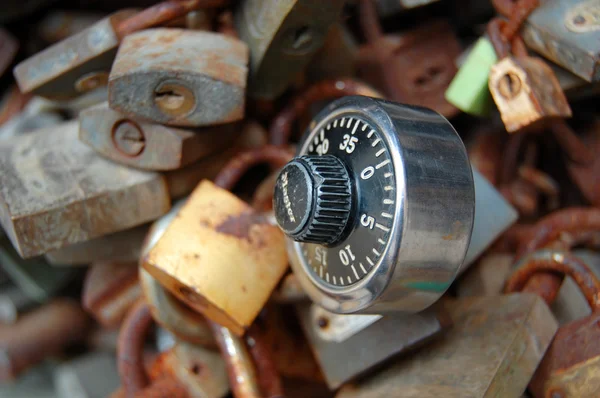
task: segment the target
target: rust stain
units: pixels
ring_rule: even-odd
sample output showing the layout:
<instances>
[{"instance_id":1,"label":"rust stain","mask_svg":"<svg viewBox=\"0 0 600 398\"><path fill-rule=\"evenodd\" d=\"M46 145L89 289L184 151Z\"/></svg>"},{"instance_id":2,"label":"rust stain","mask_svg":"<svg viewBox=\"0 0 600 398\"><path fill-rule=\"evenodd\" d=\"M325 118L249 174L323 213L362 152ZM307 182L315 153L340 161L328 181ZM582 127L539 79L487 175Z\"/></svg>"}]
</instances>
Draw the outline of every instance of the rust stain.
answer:
<instances>
[{"instance_id":1,"label":"rust stain","mask_svg":"<svg viewBox=\"0 0 600 398\"><path fill-rule=\"evenodd\" d=\"M215 226L215 230L220 233L233 236L250 241L250 231L254 225L268 225L267 219L263 216L252 211L246 211L237 215L232 215L227 218L219 225Z\"/></svg>"}]
</instances>

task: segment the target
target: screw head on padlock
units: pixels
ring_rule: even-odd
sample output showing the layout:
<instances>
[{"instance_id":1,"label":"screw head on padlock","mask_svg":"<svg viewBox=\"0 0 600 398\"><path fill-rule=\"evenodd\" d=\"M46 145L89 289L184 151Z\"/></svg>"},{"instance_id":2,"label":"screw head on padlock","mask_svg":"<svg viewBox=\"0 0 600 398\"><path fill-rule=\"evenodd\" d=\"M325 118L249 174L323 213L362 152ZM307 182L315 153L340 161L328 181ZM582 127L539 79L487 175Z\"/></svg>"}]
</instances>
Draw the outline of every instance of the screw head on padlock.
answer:
<instances>
[{"instance_id":1,"label":"screw head on padlock","mask_svg":"<svg viewBox=\"0 0 600 398\"><path fill-rule=\"evenodd\" d=\"M355 96L335 101L316 117L298 147L297 157L284 167L278 178L274 195L274 210L278 223L287 236L290 261L303 287L314 301L330 311L338 313L401 311L412 312L421 311L436 301L453 281L464 259L469 243L474 220L475 199L473 177L465 148L459 136L447 120L433 111L365 97Z\"/></svg>"}]
</instances>

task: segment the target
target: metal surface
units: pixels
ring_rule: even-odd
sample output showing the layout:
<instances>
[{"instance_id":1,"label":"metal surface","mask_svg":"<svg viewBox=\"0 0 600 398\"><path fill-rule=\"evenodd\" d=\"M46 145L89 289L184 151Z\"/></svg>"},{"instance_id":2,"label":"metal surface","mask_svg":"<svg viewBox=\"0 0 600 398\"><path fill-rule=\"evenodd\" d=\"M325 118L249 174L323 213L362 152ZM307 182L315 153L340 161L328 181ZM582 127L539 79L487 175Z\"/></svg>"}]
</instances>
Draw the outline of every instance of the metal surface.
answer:
<instances>
[{"instance_id":1,"label":"metal surface","mask_svg":"<svg viewBox=\"0 0 600 398\"><path fill-rule=\"evenodd\" d=\"M450 285L460 268L468 247L473 225L475 198L471 169L462 142L450 124L438 114L427 110L364 97L349 97L332 103L315 119L297 151L297 155L304 155L322 130L335 118L354 117L365 119L377 129L388 146L396 189L390 193L396 220L391 226L387 243L380 258L371 272L359 282L343 288L325 285L313 276L299 244L288 240L288 250L291 264L304 289L315 302L331 312L342 313L366 312L373 313L396 311L416 312L424 309L437 300ZM379 203L382 197L375 197L372 203ZM366 138L368 131L357 133ZM420 120L419 127L411 120ZM453 181L449 185L442 181Z\"/></svg>"},{"instance_id":2,"label":"metal surface","mask_svg":"<svg viewBox=\"0 0 600 398\"><path fill-rule=\"evenodd\" d=\"M76 274L73 269L57 268L51 266L42 258L34 258L26 260L22 259L12 246L6 237L0 237L0 263L4 271L18 288L30 299L36 302L41 303L48 301L62 289L66 287L74 278Z\"/></svg>"},{"instance_id":3,"label":"metal surface","mask_svg":"<svg viewBox=\"0 0 600 398\"><path fill-rule=\"evenodd\" d=\"M395 396L400 390L403 397L510 397L518 397L524 392L530 379L551 341L557 328L556 321L542 300L533 295L515 294L497 297L461 299L449 305L455 326L437 341L408 358L402 359L390 367L356 385L343 386L336 398L353 398Z\"/></svg>"},{"instance_id":4,"label":"metal surface","mask_svg":"<svg viewBox=\"0 0 600 398\"><path fill-rule=\"evenodd\" d=\"M100 324L107 328L118 326L125 316L128 311L141 295L141 289L138 279L138 268L136 263L114 263L116 262L102 263L99 262L92 265L88 271L85 280L82 295L82 305Z\"/></svg>"},{"instance_id":5,"label":"metal surface","mask_svg":"<svg viewBox=\"0 0 600 398\"><path fill-rule=\"evenodd\" d=\"M45 42L52 43L58 42L65 39L86 29L103 18L102 13L66 11L54 11L47 14L39 23L37 30L40 36Z\"/></svg>"},{"instance_id":6,"label":"metal surface","mask_svg":"<svg viewBox=\"0 0 600 398\"><path fill-rule=\"evenodd\" d=\"M250 96L263 99L274 99L285 91L297 74L301 72L318 49L323 45L329 29L339 18L344 4L343 0L334 0L325 2L317 0L247 0L239 3L235 11L234 20L240 38L247 43L250 50L251 58L248 92Z\"/></svg>"},{"instance_id":7,"label":"metal surface","mask_svg":"<svg viewBox=\"0 0 600 398\"><path fill-rule=\"evenodd\" d=\"M149 123L128 118L116 111L109 108L107 102L98 106L83 111L79 117L79 139L93 148L103 156L118 163L138 168L152 170L167 170L178 169L223 149L231 144L237 132L236 126L232 124L208 128L196 129L184 129L165 126L159 124Z\"/></svg>"},{"instance_id":8,"label":"metal surface","mask_svg":"<svg viewBox=\"0 0 600 398\"><path fill-rule=\"evenodd\" d=\"M599 3L595 0L547 0L530 15L521 32L527 46L574 73L587 81L600 81L600 69L598 65L600 54L597 43L600 38L600 24L597 18Z\"/></svg>"},{"instance_id":9,"label":"metal surface","mask_svg":"<svg viewBox=\"0 0 600 398\"><path fill-rule=\"evenodd\" d=\"M248 49L244 42L224 35L200 31L161 28L147 30L129 35L123 39L111 71L109 81L109 106L129 117L135 117L159 123L180 126L203 126L228 123L242 119L244 115L246 79L247 75Z\"/></svg>"},{"instance_id":10,"label":"metal surface","mask_svg":"<svg viewBox=\"0 0 600 398\"><path fill-rule=\"evenodd\" d=\"M104 262L108 261L123 262L134 262L139 259L143 241L148 231L149 225L140 226L64 247L58 250L47 252L44 257L48 262L54 266L68 265L71 266L85 266L95 262Z\"/></svg>"},{"instance_id":11,"label":"metal surface","mask_svg":"<svg viewBox=\"0 0 600 398\"><path fill-rule=\"evenodd\" d=\"M2 226L20 255L26 258L52 251L69 245L130 228L155 219L168 211L170 202L165 181L160 174L139 171L121 166L100 157L91 149L77 139L77 122L70 122L48 129L44 129L0 143L0 201L3 205L0 211Z\"/></svg>"},{"instance_id":12,"label":"metal surface","mask_svg":"<svg viewBox=\"0 0 600 398\"><path fill-rule=\"evenodd\" d=\"M232 391L235 397L252 398L262 397L257 377L251 357L242 339L234 334L228 329L219 325L209 321L217 343L227 363L227 368Z\"/></svg>"},{"instance_id":13,"label":"metal surface","mask_svg":"<svg viewBox=\"0 0 600 398\"><path fill-rule=\"evenodd\" d=\"M313 304L297 305L300 321L330 389L335 389L347 382L366 373L373 368L389 360L393 357L411 351L438 336L449 327L451 323L446 315L439 310L430 309L418 314L395 314L382 317L377 315L341 315L330 313Z\"/></svg>"},{"instance_id":14,"label":"metal surface","mask_svg":"<svg viewBox=\"0 0 600 398\"><path fill-rule=\"evenodd\" d=\"M564 398L587 397L596 395L600 388L600 377L597 370L600 365L600 355L599 332L600 313L597 306L591 315L563 326L558 331L542 362L534 375L529 388L535 398L553 397Z\"/></svg>"},{"instance_id":15,"label":"metal surface","mask_svg":"<svg viewBox=\"0 0 600 398\"><path fill-rule=\"evenodd\" d=\"M17 65L14 70L15 78L22 92L31 93L49 98L58 100L71 99L83 93L76 88L76 82L82 77L90 73L108 72L111 68L119 43L119 38L115 31L115 26L125 19L134 14L135 10L127 9L115 13L96 23L87 29L68 38L36 54Z\"/></svg>"},{"instance_id":16,"label":"metal surface","mask_svg":"<svg viewBox=\"0 0 600 398\"><path fill-rule=\"evenodd\" d=\"M87 398L106 397L119 388L120 382L116 364L116 359L114 355L108 353L92 352L62 364L56 367L53 375L55 388L59 397Z\"/></svg>"},{"instance_id":17,"label":"metal surface","mask_svg":"<svg viewBox=\"0 0 600 398\"><path fill-rule=\"evenodd\" d=\"M226 396L229 391L228 377L226 364L219 353L181 341L176 341L175 346L160 356L154 364L152 372L155 379L160 380L165 377L182 386L190 397L196 397L217 398Z\"/></svg>"},{"instance_id":18,"label":"metal surface","mask_svg":"<svg viewBox=\"0 0 600 398\"><path fill-rule=\"evenodd\" d=\"M6 71L11 64L18 51L19 45L15 38L7 31L0 27L0 54L2 55L0 59L0 77L3 76Z\"/></svg>"},{"instance_id":19,"label":"metal surface","mask_svg":"<svg viewBox=\"0 0 600 398\"><path fill-rule=\"evenodd\" d=\"M83 340L90 325L88 318L76 302L65 299L57 299L29 313L12 325L0 325L0 353L3 359L0 365L0 381L7 381L15 378L22 372L51 355L59 353L71 344Z\"/></svg>"},{"instance_id":20,"label":"metal surface","mask_svg":"<svg viewBox=\"0 0 600 398\"><path fill-rule=\"evenodd\" d=\"M358 75L368 83L388 94L389 99L398 102L430 108L449 118L458 114L458 109L445 100L445 92L457 71L455 61L461 53L460 44L450 24L442 19L421 25L417 28L401 35L384 35L379 32L375 34L365 33L368 39L368 44L360 49L357 63ZM368 14L361 9L361 19L367 19ZM375 23L369 20L362 23Z\"/></svg>"},{"instance_id":21,"label":"metal surface","mask_svg":"<svg viewBox=\"0 0 600 398\"><path fill-rule=\"evenodd\" d=\"M436 3L440 0L377 0L376 2L378 13L382 18L390 17L400 13L420 7L425 6Z\"/></svg>"},{"instance_id":22,"label":"metal surface","mask_svg":"<svg viewBox=\"0 0 600 398\"><path fill-rule=\"evenodd\" d=\"M489 79L489 89L500 112L507 131L513 132L545 122L572 116L571 109L556 77L549 66L539 59L531 57L506 57L491 68Z\"/></svg>"},{"instance_id":23,"label":"metal surface","mask_svg":"<svg viewBox=\"0 0 600 398\"><path fill-rule=\"evenodd\" d=\"M156 278L172 293L188 305L210 319L231 329L234 334L242 335L262 308L287 267L284 239L278 228L269 224L246 204L229 192L217 187L209 181L202 181L194 191L159 241L141 261L145 269Z\"/></svg>"}]
</instances>

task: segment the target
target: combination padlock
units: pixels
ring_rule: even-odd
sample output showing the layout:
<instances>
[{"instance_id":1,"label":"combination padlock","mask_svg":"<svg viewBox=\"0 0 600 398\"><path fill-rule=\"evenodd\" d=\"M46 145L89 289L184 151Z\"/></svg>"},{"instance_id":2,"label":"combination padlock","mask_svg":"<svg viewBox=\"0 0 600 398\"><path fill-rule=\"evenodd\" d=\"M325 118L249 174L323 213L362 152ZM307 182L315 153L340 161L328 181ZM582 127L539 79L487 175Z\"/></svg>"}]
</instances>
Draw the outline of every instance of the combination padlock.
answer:
<instances>
[{"instance_id":1,"label":"combination padlock","mask_svg":"<svg viewBox=\"0 0 600 398\"><path fill-rule=\"evenodd\" d=\"M333 313L380 313L392 311L418 312L430 306L446 291L460 270L466 255L474 223L475 183L464 145L456 132L445 118L430 110L364 97L347 97L332 103L316 117L298 147L297 157L284 167L277 180L274 196L274 209L277 222L288 237L288 252L291 264L301 284L313 301Z\"/></svg>"}]
</instances>

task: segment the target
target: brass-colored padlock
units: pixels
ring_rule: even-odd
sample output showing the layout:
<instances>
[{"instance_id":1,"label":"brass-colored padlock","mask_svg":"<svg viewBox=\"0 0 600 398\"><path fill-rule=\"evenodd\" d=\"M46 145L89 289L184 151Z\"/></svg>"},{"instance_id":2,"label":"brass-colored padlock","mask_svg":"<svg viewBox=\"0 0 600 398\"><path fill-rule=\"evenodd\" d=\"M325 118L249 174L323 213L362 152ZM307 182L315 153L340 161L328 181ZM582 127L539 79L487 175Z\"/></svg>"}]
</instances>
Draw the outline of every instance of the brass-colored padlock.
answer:
<instances>
[{"instance_id":1,"label":"brass-colored padlock","mask_svg":"<svg viewBox=\"0 0 600 398\"><path fill-rule=\"evenodd\" d=\"M229 192L208 181L202 181L194 191L159 241L142 260L143 266L169 290L180 299L210 319L228 328L237 335L242 335L260 311L278 282L285 272L288 264L283 233L275 226L268 223L266 219L254 212L251 207Z\"/></svg>"},{"instance_id":2,"label":"brass-colored padlock","mask_svg":"<svg viewBox=\"0 0 600 398\"><path fill-rule=\"evenodd\" d=\"M129 118L108 107L107 102L83 111L79 117L79 139L95 149L99 154L118 163L148 170L167 170L178 169L226 147L234 138L236 131L236 126L231 124L200 129L188 129L176 128Z\"/></svg>"},{"instance_id":3,"label":"brass-colored padlock","mask_svg":"<svg viewBox=\"0 0 600 398\"><path fill-rule=\"evenodd\" d=\"M76 120L50 128L38 130L0 143L0 220L5 231L21 256L25 258L35 256L73 244L137 226L157 218L168 211L171 205L165 178L157 173L137 170L118 165L97 155L93 150L77 140L78 126Z\"/></svg>"},{"instance_id":4,"label":"brass-colored padlock","mask_svg":"<svg viewBox=\"0 0 600 398\"><path fill-rule=\"evenodd\" d=\"M557 323L545 303L534 294L512 294L507 296L460 299L455 302L447 303L455 326L436 342L355 385L344 386L335 397L340 398L358 398L380 396L393 396L402 390L402 397L417 397L421 398L436 397L519 397L525 390L530 379L549 345L557 329Z\"/></svg>"},{"instance_id":5,"label":"brass-colored padlock","mask_svg":"<svg viewBox=\"0 0 600 398\"><path fill-rule=\"evenodd\" d=\"M160 28L150 29L132 34L123 39L109 76L109 103L110 107L130 117L135 117L163 124L194 127L228 123L242 119L244 115L246 80L247 76L248 48L245 43L237 39L216 33L179 29Z\"/></svg>"},{"instance_id":6,"label":"brass-colored padlock","mask_svg":"<svg viewBox=\"0 0 600 398\"><path fill-rule=\"evenodd\" d=\"M539 58L529 57L505 57L492 67L489 77L489 85L490 91L499 110L503 121L508 132L515 132L524 128L549 119L571 117L572 113L569 105L557 79L549 66Z\"/></svg>"},{"instance_id":7,"label":"brass-colored padlock","mask_svg":"<svg viewBox=\"0 0 600 398\"><path fill-rule=\"evenodd\" d=\"M329 29L339 18L345 1L339 0L322 1L318 0L243 0L236 9L234 18L239 37L247 43L250 49L251 57L249 84L249 96L262 99L273 99L283 93L307 64L315 53L323 44Z\"/></svg>"}]
</instances>

